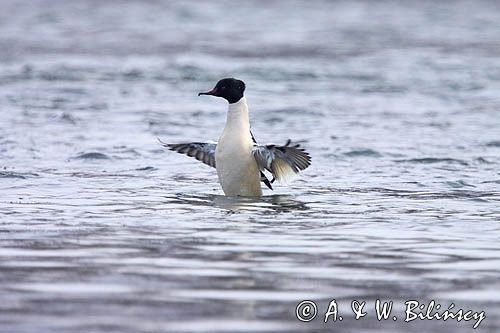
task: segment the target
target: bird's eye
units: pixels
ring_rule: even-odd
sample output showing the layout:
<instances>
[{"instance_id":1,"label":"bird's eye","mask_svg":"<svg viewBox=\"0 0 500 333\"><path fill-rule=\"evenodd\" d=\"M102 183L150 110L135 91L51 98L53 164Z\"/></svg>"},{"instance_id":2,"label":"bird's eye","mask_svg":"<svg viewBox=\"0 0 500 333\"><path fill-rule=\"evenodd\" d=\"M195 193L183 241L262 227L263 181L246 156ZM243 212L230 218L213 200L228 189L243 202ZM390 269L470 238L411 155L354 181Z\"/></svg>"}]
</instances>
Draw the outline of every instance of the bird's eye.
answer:
<instances>
[{"instance_id":1,"label":"bird's eye","mask_svg":"<svg viewBox=\"0 0 500 333\"><path fill-rule=\"evenodd\" d=\"M222 90L227 88L225 87L227 86L222 86L221 88Z\"/></svg>"}]
</instances>

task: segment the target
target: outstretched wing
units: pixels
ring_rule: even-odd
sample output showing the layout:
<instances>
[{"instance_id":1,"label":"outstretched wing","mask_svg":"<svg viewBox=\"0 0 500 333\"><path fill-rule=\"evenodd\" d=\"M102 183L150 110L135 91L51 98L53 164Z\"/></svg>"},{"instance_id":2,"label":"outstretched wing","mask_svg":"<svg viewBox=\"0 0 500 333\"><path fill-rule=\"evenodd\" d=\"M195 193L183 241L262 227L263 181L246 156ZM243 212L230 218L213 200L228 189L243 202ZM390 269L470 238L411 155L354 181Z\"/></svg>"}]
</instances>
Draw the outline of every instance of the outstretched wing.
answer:
<instances>
[{"instance_id":1,"label":"outstretched wing","mask_svg":"<svg viewBox=\"0 0 500 333\"><path fill-rule=\"evenodd\" d=\"M287 183L292 179L301 171L307 168L311 163L311 159L309 154L297 144L292 144L291 140L287 140L284 146L268 145L263 146L255 144L252 151L254 156L261 171L267 170L273 174L273 177L281 183Z\"/></svg>"},{"instance_id":2,"label":"outstretched wing","mask_svg":"<svg viewBox=\"0 0 500 333\"><path fill-rule=\"evenodd\" d=\"M216 168L215 156L215 152L217 143L213 142L206 142L204 143L200 142L186 143L172 144L166 143L158 139L163 146L168 148L173 151L180 153L185 154L198 160L212 167Z\"/></svg>"}]
</instances>

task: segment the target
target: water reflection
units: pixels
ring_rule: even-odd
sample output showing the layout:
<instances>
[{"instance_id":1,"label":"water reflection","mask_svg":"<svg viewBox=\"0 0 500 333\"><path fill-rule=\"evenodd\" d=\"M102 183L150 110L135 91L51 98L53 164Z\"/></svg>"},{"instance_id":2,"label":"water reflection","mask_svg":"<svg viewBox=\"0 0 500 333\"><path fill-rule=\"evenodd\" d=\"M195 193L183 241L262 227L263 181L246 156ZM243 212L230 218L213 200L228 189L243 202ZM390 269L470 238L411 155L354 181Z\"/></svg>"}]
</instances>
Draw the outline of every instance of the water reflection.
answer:
<instances>
[{"instance_id":1,"label":"water reflection","mask_svg":"<svg viewBox=\"0 0 500 333\"><path fill-rule=\"evenodd\" d=\"M228 197L224 195L200 194L196 195L183 193L178 193L174 195L166 197L169 204L182 204L188 207L205 206L215 207L226 211L229 213L235 213L240 211L255 212L274 212L278 213L283 212L289 212L301 210L307 210L310 208L305 203L299 200L294 195L282 195L278 194L274 195L263 196L259 198L239 197Z\"/></svg>"}]
</instances>

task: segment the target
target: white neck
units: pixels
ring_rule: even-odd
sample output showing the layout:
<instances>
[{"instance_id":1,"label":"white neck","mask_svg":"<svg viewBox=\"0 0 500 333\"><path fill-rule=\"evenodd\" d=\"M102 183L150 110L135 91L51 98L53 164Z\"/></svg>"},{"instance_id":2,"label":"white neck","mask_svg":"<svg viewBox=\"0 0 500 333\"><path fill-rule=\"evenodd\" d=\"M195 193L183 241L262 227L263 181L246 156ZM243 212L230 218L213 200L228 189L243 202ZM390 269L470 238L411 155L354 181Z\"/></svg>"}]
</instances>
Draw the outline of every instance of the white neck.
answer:
<instances>
[{"instance_id":1,"label":"white neck","mask_svg":"<svg viewBox=\"0 0 500 333\"><path fill-rule=\"evenodd\" d=\"M234 129L242 132L243 133L249 133L250 128L248 107L246 102L246 98L242 97L239 101L235 103L229 104L228 108L226 124L226 129Z\"/></svg>"}]
</instances>

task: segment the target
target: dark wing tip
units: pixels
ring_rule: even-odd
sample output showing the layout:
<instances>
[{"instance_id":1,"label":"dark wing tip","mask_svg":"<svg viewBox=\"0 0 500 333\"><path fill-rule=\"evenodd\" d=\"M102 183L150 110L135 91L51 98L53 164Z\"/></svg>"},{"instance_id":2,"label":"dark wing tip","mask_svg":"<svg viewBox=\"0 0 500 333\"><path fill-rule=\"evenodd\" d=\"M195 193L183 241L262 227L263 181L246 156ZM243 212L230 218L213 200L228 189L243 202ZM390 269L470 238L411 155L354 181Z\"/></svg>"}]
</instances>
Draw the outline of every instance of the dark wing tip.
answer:
<instances>
[{"instance_id":1,"label":"dark wing tip","mask_svg":"<svg viewBox=\"0 0 500 333\"><path fill-rule=\"evenodd\" d=\"M271 184L273 182L270 182L262 171L260 171L260 173L261 181L271 190L273 190L273 188Z\"/></svg>"},{"instance_id":2,"label":"dark wing tip","mask_svg":"<svg viewBox=\"0 0 500 333\"><path fill-rule=\"evenodd\" d=\"M188 145L184 143L176 144L167 143L163 141L159 138L157 138L160 143L163 147L167 148L170 150L181 153L185 153L183 150L183 148L189 148L189 146Z\"/></svg>"},{"instance_id":3,"label":"dark wing tip","mask_svg":"<svg viewBox=\"0 0 500 333\"><path fill-rule=\"evenodd\" d=\"M158 137L157 138L157 139L162 146L168 146L168 144L163 141Z\"/></svg>"},{"instance_id":4,"label":"dark wing tip","mask_svg":"<svg viewBox=\"0 0 500 333\"><path fill-rule=\"evenodd\" d=\"M157 136L157 139L161 145L167 148L172 149L172 146L174 146L174 144L170 144L163 141L159 138Z\"/></svg>"}]
</instances>

